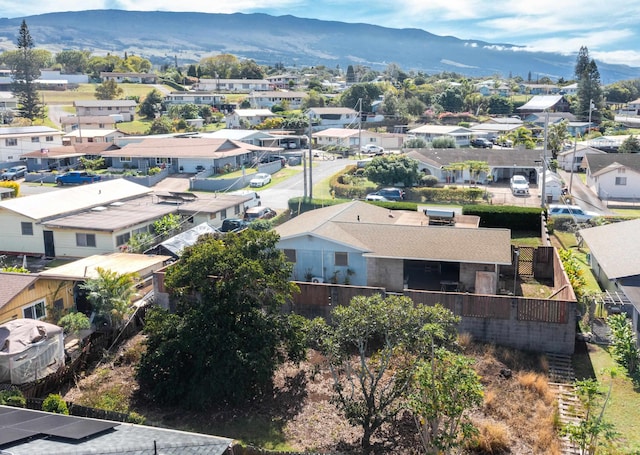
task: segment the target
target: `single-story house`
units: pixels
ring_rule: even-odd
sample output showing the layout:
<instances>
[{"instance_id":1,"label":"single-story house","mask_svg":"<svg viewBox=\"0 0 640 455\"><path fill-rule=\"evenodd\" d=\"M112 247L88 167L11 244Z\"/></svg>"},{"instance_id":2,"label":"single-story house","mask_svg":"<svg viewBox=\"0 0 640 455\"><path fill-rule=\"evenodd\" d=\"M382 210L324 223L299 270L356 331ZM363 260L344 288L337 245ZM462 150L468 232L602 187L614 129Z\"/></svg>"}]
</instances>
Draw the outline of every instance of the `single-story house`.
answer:
<instances>
[{"instance_id":1,"label":"single-story house","mask_svg":"<svg viewBox=\"0 0 640 455\"><path fill-rule=\"evenodd\" d=\"M266 76L265 78L274 88L281 89L287 89L293 86L297 85L300 79L298 75L292 74L279 74L275 75Z\"/></svg>"},{"instance_id":2,"label":"single-story house","mask_svg":"<svg viewBox=\"0 0 640 455\"><path fill-rule=\"evenodd\" d=\"M361 201L353 201L306 212L276 227L275 231L281 236L278 246L293 265L293 279L303 281L348 283L358 286L381 286L392 292L407 289L454 289L496 294L501 265L512 265L510 230L441 226L429 226L426 215L419 212L392 211Z\"/></svg>"},{"instance_id":3,"label":"single-story house","mask_svg":"<svg viewBox=\"0 0 640 455\"><path fill-rule=\"evenodd\" d=\"M70 145L76 143L114 143L117 138L125 136L124 133L116 129L98 129L78 128L80 129L75 129L67 133L63 136L63 145Z\"/></svg>"},{"instance_id":4,"label":"single-story house","mask_svg":"<svg viewBox=\"0 0 640 455\"><path fill-rule=\"evenodd\" d=\"M601 287L611 295L621 294L626 297L615 299L630 302L632 308L623 308L631 316L633 326L637 339L640 334L640 219L634 219L580 230L580 234L590 251L590 265Z\"/></svg>"},{"instance_id":5,"label":"single-story house","mask_svg":"<svg viewBox=\"0 0 640 455\"><path fill-rule=\"evenodd\" d=\"M640 116L640 98L637 99L632 101L628 102L626 106L618 111L618 114L625 116Z\"/></svg>"},{"instance_id":6,"label":"single-story house","mask_svg":"<svg viewBox=\"0 0 640 455\"><path fill-rule=\"evenodd\" d=\"M519 84L520 92L533 95L553 95L559 93L560 89L557 85L553 84L544 84L524 83Z\"/></svg>"},{"instance_id":7,"label":"single-story house","mask_svg":"<svg viewBox=\"0 0 640 455\"><path fill-rule=\"evenodd\" d=\"M584 160L584 165L586 168L586 184L601 200L618 199L631 199L635 200L640 199L640 154L636 153L630 153L626 154L586 154Z\"/></svg>"},{"instance_id":8,"label":"single-story house","mask_svg":"<svg viewBox=\"0 0 640 455\"><path fill-rule=\"evenodd\" d=\"M106 151L100 155L114 168L129 168L146 169L158 166L164 166L169 168L171 173L185 172L192 173L209 170L213 173L219 173L226 169L233 170L239 169L243 166L251 165L260 154L271 150L254 145L229 139L192 136L184 137L150 138L124 145L121 149Z\"/></svg>"},{"instance_id":9,"label":"single-story house","mask_svg":"<svg viewBox=\"0 0 640 455\"><path fill-rule=\"evenodd\" d=\"M503 136L515 131L522 126L522 122L518 123L485 122L480 124L472 125L470 128L474 135L475 136L484 137L490 140L498 139L501 136Z\"/></svg>"},{"instance_id":10,"label":"single-story house","mask_svg":"<svg viewBox=\"0 0 640 455\"><path fill-rule=\"evenodd\" d=\"M218 228L226 217L238 217L244 212L246 203L252 199L251 195L209 194L198 196L188 193L152 193L151 189L123 179L115 179L19 198L0 201L0 229L4 233L0 238L0 252L51 257L70 257L75 258L119 251L126 246L132 236L138 233L150 232L155 221L169 214L181 215L187 228L206 221Z\"/></svg>"},{"instance_id":11,"label":"single-story house","mask_svg":"<svg viewBox=\"0 0 640 455\"><path fill-rule=\"evenodd\" d=\"M359 113L353 109L344 107L313 107L306 110L304 115L311 118L314 131L317 131L330 128L334 128L357 127L359 120Z\"/></svg>"},{"instance_id":12,"label":"single-story house","mask_svg":"<svg viewBox=\"0 0 640 455\"><path fill-rule=\"evenodd\" d=\"M570 102L562 95L538 95L532 97L527 103L516 109L524 116L534 113L549 112L562 112L566 113L570 111Z\"/></svg>"},{"instance_id":13,"label":"single-story house","mask_svg":"<svg viewBox=\"0 0 640 455\"><path fill-rule=\"evenodd\" d=\"M214 79L201 78L194 86L194 90L201 91L230 92L245 93L249 93L253 91L264 91L271 90L271 86L268 80L262 79L232 79L212 78Z\"/></svg>"},{"instance_id":14,"label":"single-story house","mask_svg":"<svg viewBox=\"0 0 640 455\"><path fill-rule=\"evenodd\" d=\"M103 129L116 130L117 117L113 116L79 116L71 115L69 116L65 116L60 119L63 130L67 133L76 130L90 130Z\"/></svg>"},{"instance_id":15,"label":"single-story house","mask_svg":"<svg viewBox=\"0 0 640 455\"><path fill-rule=\"evenodd\" d=\"M410 130L407 133L423 139L428 143L429 143L438 138L450 138L454 140L457 147L462 147L469 146L471 138L475 134L472 130L468 128L458 126L440 125L427 124Z\"/></svg>"},{"instance_id":16,"label":"single-story house","mask_svg":"<svg viewBox=\"0 0 640 455\"><path fill-rule=\"evenodd\" d=\"M122 253L118 252L104 255L94 255L36 273L26 274L0 272L0 280L5 284L0 295L0 324L10 320L25 318L38 319L50 319L52 313L59 313L64 310L74 309L91 315L86 295L79 285L88 279L97 277L97 267L122 273L135 273L143 283L154 271L163 267L172 258L169 256Z\"/></svg>"},{"instance_id":17,"label":"single-story house","mask_svg":"<svg viewBox=\"0 0 640 455\"><path fill-rule=\"evenodd\" d=\"M471 177L468 169L451 171L446 168L453 163L462 163L466 161L486 161L489 167L489 172L481 174L475 178L478 182L485 183L502 181L507 183L511 177L516 174L528 176L530 183L539 183L541 172L541 150L512 150L481 148L481 149L464 148L460 149L414 149L407 152L407 156L419 161L419 170L428 175L435 175L441 183L460 183L469 182Z\"/></svg>"},{"instance_id":18,"label":"single-story house","mask_svg":"<svg viewBox=\"0 0 640 455\"><path fill-rule=\"evenodd\" d=\"M103 82L106 81L114 81L118 83L133 83L156 84L159 77L155 74L149 73L125 72L100 72L100 78Z\"/></svg>"},{"instance_id":19,"label":"single-story house","mask_svg":"<svg viewBox=\"0 0 640 455\"><path fill-rule=\"evenodd\" d=\"M76 100L73 104L76 110L76 115L81 116L102 116L117 115L121 116L122 120L128 122L133 120L137 106L137 102L134 100Z\"/></svg>"},{"instance_id":20,"label":"single-story house","mask_svg":"<svg viewBox=\"0 0 640 455\"><path fill-rule=\"evenodd\" d=\"M0 163L5 162L17 162L23 154L62 145L62 137L65 133L50 127L40 126L28 126L26 127L6 127L0 128Z\"/></svg>"},{"instance_id":21,"label":"single-story house","mask_svg":"<svg viewBox=\"0 0 640 455\"><path fill-rule=\"evenodd\" d=\"M257 109L269 109L276 105L284 106L288 106L288 109L300 109L304 100L309 96L306 92L282 91L255 91L250 93L248 99L252 108Z\"/></svg>"},{"instance_id":22,"label":"single-story house","mask_svg":"<svg viewBox=\"0 0 640 455\"><path fill-rule=\"evenodd\" d=\"M81 417L56 414L40 411L4 406L0 406L0 432L3 436L0 446L0 450L16 455L50 454L67 455L83 453L96 455L113 453L115 448L119 453L143 454L166 453L178 453L184 455L196 455L205 453L209 455L223 455L231 453L229 448L233 442L232 439L184 431ZM48 425L36 426L34 431L33 422L46 421Z\"/></svg>"},{"instance_id":23,"label":"single-story house","mask_svg":"<svg viewBox=\"0 0 640 455\"><path fill-rule=\"evenodd\" d=\"M75 142L69 145L55 147L27 153L22 156L26 161L29 172L41 171L75 169L80 165L80 157L86 157L93 158L108 150L119 148L110 142L76 143Z\"/></svg>"},{"instance_id":24,"label":"single-story house","mask_svg":"<svg viewBox=\"0 0 640 455\"><path fill-rule=\"evenodd\" d=\"M545 113L531 113L524 115L524 122L534 125L540 129L540 134L542 134L545 124L550 125L566 121L570 124L575 123L576 117L572 113L568 112L549 112Z\"/></svg>"},{"instance_id":25,"label":"single-story house","mask_svg":"<svg viewBox=\"0 0 640 455\"><path fill-rule=\"evenodd\" d=\"M285 131L270 132L262 130L242 129L232 129L224 128L214 132L206 133L199 133L198 136L204 138L211 138L226 139L243 142L251 145L274 149L278 149L282 148L287 149L297 149L302 148L308 145L306 135L298 135ZM293 148L292 144L296 145Z\"/></svg>"},{"instance_id":26,"label":"single-story house","mask_svg":"<svg viewBox=\"0 0 640 455\"><path fill-rule=\"evenodd\" d=\"M268 109L236 109L225 116L226 128L242 128L246 126L255 126L260 124L267 119L276 117L278 116Z\"/></svg>"},{"instance_id":27,"label":"single-story house","mask_svg":"<svg viewBox=\"0 0 640 455\"><path fill-rule=\"evenodd\" d=\"M605 135L585 141L586 145L607 152L611 152L616 153L624 141L628 139L631 135Z\"/></svg>"},{"instance_id":28,"label":"single-story house","mask_svg":"<svg viewBox=\"0 0 640 455\"><path fill-rule=\"evenodd\" d=\"M316 132L312 134L312 138L316 147L337 146L346 147L358 151L360 145L373 144L384 147L382 143L382 134L366 130L353 129L349 128L328 128Z\"/></svg>"}]
</instances>

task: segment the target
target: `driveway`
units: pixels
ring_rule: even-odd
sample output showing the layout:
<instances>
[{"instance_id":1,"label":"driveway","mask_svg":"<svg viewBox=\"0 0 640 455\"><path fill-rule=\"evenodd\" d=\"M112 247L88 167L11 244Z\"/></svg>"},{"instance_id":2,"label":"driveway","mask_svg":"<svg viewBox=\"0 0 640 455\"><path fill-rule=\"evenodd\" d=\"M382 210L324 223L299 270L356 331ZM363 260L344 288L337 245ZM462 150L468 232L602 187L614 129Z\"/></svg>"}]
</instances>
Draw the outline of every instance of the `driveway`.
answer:
<instances>
[{"instance_id":1,"label":"driveway","mask_svg":"<svg viewBox=\"0 0 640 455\"><path fill-rule=\"evenodd\" d=\"M574 175L572 181L571 178L571 173L558 169L558 174L566 183L568 187L570 182L571 182L571 194L575 201L575 203L585 210L596 212L603 215L610 215L615 213L608 209L606 204L597 197L582 181L579 175Z\"/></svg>"}]
</instances>

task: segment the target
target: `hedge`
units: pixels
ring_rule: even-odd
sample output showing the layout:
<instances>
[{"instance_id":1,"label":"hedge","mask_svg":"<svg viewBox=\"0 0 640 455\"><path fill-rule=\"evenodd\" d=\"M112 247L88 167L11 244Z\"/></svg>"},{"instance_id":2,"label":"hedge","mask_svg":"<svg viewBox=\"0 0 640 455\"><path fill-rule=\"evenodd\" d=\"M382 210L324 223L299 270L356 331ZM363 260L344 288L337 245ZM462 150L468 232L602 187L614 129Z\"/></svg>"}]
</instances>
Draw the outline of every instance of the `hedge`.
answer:
<instances>
[{"instance_id":1,"label":"hedge","mask_svg":"<svg viewBox=\"0 0 640 455\"><path fill-rule=\"evenodd\" d=\"M542 225L542 209L535 207L505 206L481 205L465 205L462 209L463 215L475 215L480 217L480 227L502 228L506 228L517 231L541 231Z\"/></svg>"},{"instance_id":2,"label":"hedge","mask_svg":"<svg viewBox=\"0 0 640 455\"><path fill-rule=\"evenodd\" d=\"M1 181L0 183L0 187L3 187L12 189L14 193L12 197L16 197L19 196L20 190L20 185L18 182L12 181Z\"/></svg>"}]
</instances>

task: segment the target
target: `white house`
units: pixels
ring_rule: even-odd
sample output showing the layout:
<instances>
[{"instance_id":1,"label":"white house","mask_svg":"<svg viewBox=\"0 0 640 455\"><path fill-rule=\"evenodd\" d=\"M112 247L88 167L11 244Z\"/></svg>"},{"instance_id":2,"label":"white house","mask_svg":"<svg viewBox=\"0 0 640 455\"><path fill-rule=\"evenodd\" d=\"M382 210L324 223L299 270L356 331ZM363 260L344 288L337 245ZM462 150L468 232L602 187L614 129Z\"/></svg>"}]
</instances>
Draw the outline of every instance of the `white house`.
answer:
<instances>
[{"instance_id":1,"label":"white house","mask_svg":"<svg viewBox=\"0 0 640 455\"><path fill-rule=\"evenodd\" d=\"M343 128L349 126L358 126L359 116L358 112L350 108L342 107L313 107L308 109L305 113L306 116L310 117L314 126L314 130L320 130L330 128Z\"/></svg>"},{"instance_id":2,"label":"white house","mask_svg":"<svg viewBox=\"0 0 640 455\"><path fill-rule=\"evenodd\" d=\"M199 91L231 92L242 93L249 93L253 91L264 91L271 90L271 86L269 81L264 79L226 79L216 78L210 79L202 78L195 84L194 88Z\"/></svg>"},{"instance_id":3,"label":"white house","mask_svg":"<svg viewBox=\"0 0 640 455\"><path fill-rule=\"evenodd\" d=\"M185 92L187 91L181 91L177 92L172 92L164 96L164 101L167 106L176 105L189 104L202 105L219 106L223 104L225 99L225 95L216 94L215 92L193 91Z\"/></svg>"},{"instance_id":4,"label":"white house","mask_svg":"<svg viewBox=\"0 0 640 455\"><path fill-rule=\"evenodd\" d=\"M640 199L640 154L634 153L628 153L626 154L587 154L584 159L586 166L586 184L601 200L618 199Z\"/></svg>"},{"instance_id":5,"label":"white house","mask_svg":"<svg viewBox=\"0 0 640 455\"><path fill-rule=\"evenodd\" d=\"M249 126L255 126L260 124L269 118L278 117L268 109L235 109L234 111L226 115L226 128L242 128L245 124Z\"/></svg>"},{"instance_id":6,"label":"white house","mask_svg":"<svg viewBox=\"0 0 640 455\"><path fill-rule=\"evenodd\" d=\"M297 75L293 74L280 74L276 75L271 75L264 78L274 87L280 89L287 89L293 86L297 85L300 79Z\"/></svg>"},{"instance_id":7,"label":"white house","mask_svg":"<svg viewBox=\"0 0 640 455\"><path fill-rule=\"evenodd\" d=\"M457 147L468 147L470 144L470 139L475 133L472 129L456 126L428 124L409 130L408 133L424 140L429 143L438 138L450 138L454 140Z\"/></svg>"},{"instance_id":8,"label":"white house","mask_svg":"<svg viewBox=\"0 0 640 455\"><path fill-rule=\"evenodd\" d=\"M117 114L121 115L123 121L132 121L136 112L137 104L135 100L78 100L73 103L77 116L105 116Z\"/></svg>"},{"instance_id":9,"label":"white house","mask_svg":"<svg viewBox=\"0 0 640 455\"><path fill-rule=\"evenodd\" d=\"M69 145L73 143L113 143L116 138L123 137L125 134L116 129L101 129L79 128L66 133L63 137L63 145Z\"/></svg>"},{"instance_id":10,"label":"white house","mask_svg":"<svg viewBox=\"0 0 640 455\"><path fill-rule=\"evenodd\" d=\"M114 81L118 83L136 83L153 84L157 83L158 76L156 74L148 73L124 72L101 72L100 77L102 81Z\"/></svg>"},{"instance_id":11,"label":"white house","mask_svg":"<svg viewBox=\"0 0 640 455\"><path fill-rule=\"evenodd\" d=\"M252 108L256 109L265 108L269 109L275 105L279 105L282 106L287 105L289 109L301 109L303 100L308 96L306 92L284 91L252 91L249 96L248 99Z\"/></svg>"},{"instance_id":12,"label":"white house","mask_svg":"<svg viewBox=\"0 0 640 455\"><path fill-rule=\"evenodd\" d=\"M629 116L639 116L640 114L640 98L637 99L629 102L628 102L626 106L618 111L619 114Z\"/></svg>"},{"instance_id":13,"label":"white house","mask_svg":"<svg viewBox=\"0 0 640 455\"><path fill-rule=\"evenodd\" d=\"M82 116L69 115L60 118L61 125L66 133L79 129L84 130L106 129L115 130L117 121L115 116Z\"/></svg>"},{"instance_id":14,"label":"white house","mask_svg":"<svg viewBox=\"0 0 640 455\"><path fill-rule=\"evenodd\" d=\"M574 172L578 172L582 169L582 165L585 155L590 154L607 154L604 151L588 146L584 143L577 143L569 149L558 153L558 166L565 171L571 171L572 167Z\"/></svg>"},{"instance_id":15,"label":"white house","mask_svg":"<svg viewBox=\"0 0 640 455\"><path fill-rule=\"evenodd\" d=\"M39 126L30 126L26 127L14 127L0 128L0 162L14 162L19 160L22 154L30 152L49 148L62 145L62 140L63 132L49 127Z\"/></svg>"}]
</instances>

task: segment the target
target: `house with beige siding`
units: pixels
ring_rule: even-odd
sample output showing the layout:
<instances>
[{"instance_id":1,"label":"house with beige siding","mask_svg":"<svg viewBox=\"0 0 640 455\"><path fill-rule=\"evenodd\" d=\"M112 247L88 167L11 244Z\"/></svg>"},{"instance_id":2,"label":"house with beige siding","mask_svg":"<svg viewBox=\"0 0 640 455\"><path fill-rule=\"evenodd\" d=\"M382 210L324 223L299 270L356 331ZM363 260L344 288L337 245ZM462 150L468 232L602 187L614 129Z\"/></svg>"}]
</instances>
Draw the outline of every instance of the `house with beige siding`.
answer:
<instances>
[{"instance_id":1,"label":"house with beige siding","mask_svg":"<svg viewBox=\"0 0 640 455\"><path fill-rule=\"evenodd\" d=\"M81 116L106 116L113 115L127 122L133 120L136 111L137 105L136 101L132 100L78 100L73 103L76 110L76 115Z\"/></svg>"},{"instance_id":2,"label":"house with beige siding","mask_svg":"<svg viewBox=\"0 0 640 455\"><path fill-rule=\"evenodd\" d=\"M62 145L62 137L65 133L50 127L38 126L29 126L27 127L12 127L0 128L0 163L5 162L15 162L19 160L23 154Z\"/></svg>"},{"instance_id":3,"label":"house with beige siding","mask_svg":"<svg viewBox=\"0 0 640 455\"><path fill-rule=\"evenodd\" d=\"M259 109L265 108L269 109L276 105L283 106L288 106L288 109L300 109L304 100L308 97L308 94L304 92L288 91L283 90L281 91L255 91L249 94L248 99L252 108Z\"/></svg>"}]
</instances>

